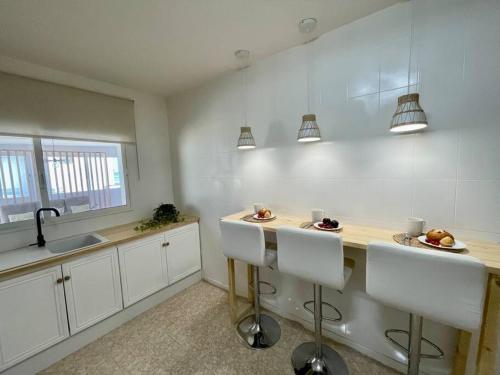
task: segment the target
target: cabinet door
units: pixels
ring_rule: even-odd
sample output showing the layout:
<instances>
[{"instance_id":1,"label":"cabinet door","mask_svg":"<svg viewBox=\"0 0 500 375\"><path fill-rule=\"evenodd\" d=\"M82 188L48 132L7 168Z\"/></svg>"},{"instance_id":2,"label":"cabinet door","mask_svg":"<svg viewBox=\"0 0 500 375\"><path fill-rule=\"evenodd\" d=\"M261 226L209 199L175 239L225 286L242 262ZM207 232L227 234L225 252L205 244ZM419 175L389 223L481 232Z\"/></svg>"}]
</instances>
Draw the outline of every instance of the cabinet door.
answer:
<instances>
[{"instance_id":1,"label":"cabinet door","mask_svg":"<svg viewBox=\"0 0 500 375\"><path fill-rule=\"evenodd\" d=\"M166 255L164 249L164 236L161 234L146 238L118 247L124 303L126 307L142 299L167 286L168 282L166 262Z\"/></svg>"},{"instance_id":2,"label":"cabinet door","mask_svg":"<svg viewBox=\"0 0 500 375\"><path fill-rule=\"evenodd\" d=\"M167 260L169 283L173 283L188 276L201 269L199 233L198 224L192 224L187 226L165 233L165 241L167 252Z\"/></svg>"},{"instance_id":3,"label":"cabinet door","mask_svg":"<svg viewBox=\"0 0 500 375\"><path fill-rule=\"evenodd\" d=\"M59 342L68 337L68 326L62 280L61 266L57 266L5 281L0 282L0 372L5 369Z\"/></svg>"},{"instance_id":4,"label":"cabinet door","mask_svg":"<svg viewBox=\"0 0 500 375\"><path fill-rule=\"evenodd\" d=\"M120 280L117 250L113 247L85 257L74 260L63 265L64 288L66 293L68 317L71 335L72 335L114 314L123 308Z\"/></svg>"}]
</instances>

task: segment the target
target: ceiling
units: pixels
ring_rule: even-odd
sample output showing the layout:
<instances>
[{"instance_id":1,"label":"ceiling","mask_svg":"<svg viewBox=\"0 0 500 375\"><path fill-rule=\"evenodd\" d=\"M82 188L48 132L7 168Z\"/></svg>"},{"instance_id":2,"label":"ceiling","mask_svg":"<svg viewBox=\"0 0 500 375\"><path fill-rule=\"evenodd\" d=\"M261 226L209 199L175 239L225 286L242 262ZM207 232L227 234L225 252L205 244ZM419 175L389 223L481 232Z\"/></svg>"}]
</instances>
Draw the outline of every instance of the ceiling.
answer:
<instances>
[{"instance_id":1,"label":"ceiling","mask_svg":"<svg viewBox=\"0 0 500 375\"><path fill-rule=\"evenodd\" d=\"M249 49L254 60L304 42L304 36L299 33L297 25L300 19L314 16L319 22L314 34L318 35L365 16L398 2L400 0L43 0L0 0L0 54L56 69L165 96L197 85L237 66L233 52L238 49Z\"/></svg>"}]
</instances>

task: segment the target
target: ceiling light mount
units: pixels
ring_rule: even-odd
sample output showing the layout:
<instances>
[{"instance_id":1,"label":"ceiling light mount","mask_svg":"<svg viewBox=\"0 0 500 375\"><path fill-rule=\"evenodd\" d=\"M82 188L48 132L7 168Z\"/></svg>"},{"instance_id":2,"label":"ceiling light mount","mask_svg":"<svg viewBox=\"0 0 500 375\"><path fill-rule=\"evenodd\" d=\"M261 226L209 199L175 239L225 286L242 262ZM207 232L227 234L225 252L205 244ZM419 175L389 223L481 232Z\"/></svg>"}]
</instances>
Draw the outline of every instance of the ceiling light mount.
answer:
<instances>
[{"instance_id":1,"label":"ceiling light mount","mask_svg":"<svg viewBox=\"0 0 500 375\"><path fill-rule=\"evenodd\" d=\"M245 50L241 49L236 51L235 51L234 55L239 59L248 59L250 55L250 51L249 50Z\"/></svg>"},{"instance_id":2,"label":"ceiling light mount","mask_svg":"<svg viewBox=\"0 0 500 375\"><path fill-rule=\"evenodd\" d=\"M299 22L298 27L300 32L304 34L308 34L315 30L316 27L318 22L316 18L304 18Z\"/></svg>"},{"instance_id":3,"label":"ceiling light mount","mask_svg":"<svg viewBox=\"0 0 500 375\"><path fill-rule=\"evenodd\" d=\"M239 68L242 69L246 68L250 65L249 60L250 62L250 51L248 50L241 49L235 51L234 54L239 64Z\"/></svg>"}]
</instances>

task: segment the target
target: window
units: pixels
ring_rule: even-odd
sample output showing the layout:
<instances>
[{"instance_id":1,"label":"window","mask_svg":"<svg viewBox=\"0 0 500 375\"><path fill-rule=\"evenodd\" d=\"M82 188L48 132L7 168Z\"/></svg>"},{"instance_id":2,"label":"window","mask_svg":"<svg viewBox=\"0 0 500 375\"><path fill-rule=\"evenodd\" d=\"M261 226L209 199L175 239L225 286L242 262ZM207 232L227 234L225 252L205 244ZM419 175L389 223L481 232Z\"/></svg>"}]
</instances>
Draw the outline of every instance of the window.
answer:
<instances>
[{"instance_id":1,"label":"window","mask_svg":"<svg viewBox=\"0 0 500 375\"><path fill-rule=\"evenodd\" d=\"M2 137L0 139L0 224L21 221L33 219L35 210L40 207L41 203L37 178L37 173L35 160L33 143L31 139L18 137Z\"/></svg>"},{"instance_id":2,"label":"window","mask_svg":"<svg viewBox=\"0 0 500 375\"><path fill-rule=\"evenodd\" d=\"M57 208L62 215L77 214L84 212L127 206L127 194L121 144L111 143L33 138L7 137L0 136L0 223L5 224L34 218L34 212L43 205ZM37 179L37 165L39 170L43 170L43 178Z\"/></svg>"}]
</instances>

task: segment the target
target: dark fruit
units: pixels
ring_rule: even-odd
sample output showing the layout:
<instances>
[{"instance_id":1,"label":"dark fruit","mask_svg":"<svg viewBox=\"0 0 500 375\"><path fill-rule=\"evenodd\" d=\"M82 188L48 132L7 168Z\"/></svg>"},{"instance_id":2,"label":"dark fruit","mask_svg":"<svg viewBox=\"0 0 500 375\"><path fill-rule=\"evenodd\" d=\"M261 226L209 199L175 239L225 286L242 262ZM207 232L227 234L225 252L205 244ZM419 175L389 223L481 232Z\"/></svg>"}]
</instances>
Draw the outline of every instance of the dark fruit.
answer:
<instances>
[{"instance_id":1,"label":"dark fruit","mask_svg":"<svg viewBox=\"0 0 500 375\"><path fill-rule=\"evenodd\" d=\"M337 229L339 226L339 222L336 220L332 220L329 218L324 218L322 223L320 223L317 225L321 228L326 229Z\"/></svg>"}]
</instances>

